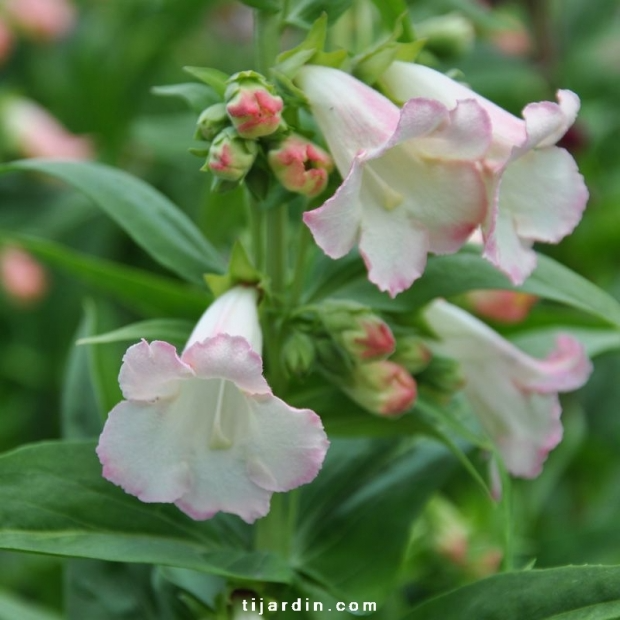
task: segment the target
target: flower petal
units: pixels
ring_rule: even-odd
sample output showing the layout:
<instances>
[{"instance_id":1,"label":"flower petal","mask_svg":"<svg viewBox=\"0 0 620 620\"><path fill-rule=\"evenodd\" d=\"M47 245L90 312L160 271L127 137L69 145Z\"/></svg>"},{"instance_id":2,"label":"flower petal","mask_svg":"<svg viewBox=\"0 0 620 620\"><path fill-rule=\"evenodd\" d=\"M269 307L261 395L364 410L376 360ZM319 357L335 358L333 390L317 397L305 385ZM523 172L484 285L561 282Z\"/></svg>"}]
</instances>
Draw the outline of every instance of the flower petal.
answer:
<instances>
[{"instance_id":1,"label":"flower petal","mask_svg":"<svg viewBox=\"0 0 620 620\"><path fill-rule=\"evenodd\" d=\"M393 297L409 287L424 271L429 244L427 231L406 211L401 206L391 211L369 204L364 207L364 217L359 248L367 268L369 280L378 286L380 290L387 291Z\"/></svg>"},{"instance_id":2,"label":"flower petal","mask_svg":"<svg viewBox=\"0 0 620 620\"><path fill-rule=\"evenodd\" d=\"M362 182L362 170L358 157L353 162L348 174L334 195L320 207L304 214L303 221L310 229L316 242L325 254L335 259L340 258L345 255L353 248L359 237L359 228L361 217L361 212L359 196Z\"/></svg>"},{"instance_id":3,"label":"flower petal","mask_svg":"<svg viewBox=\"0 0 620 620\"><path fill-rule=\"evenodd\" d=\"M156 399L173 397L178 392L180 380L191 378L194 374L191 368L178 357L175 347L163 341L154 341L150 344L144 340L130 347L125 354L119 376L119 382L125 399L151 401Z\"/></svg>"},{"instance_id":4,"label":"flower petal","mask_svg":"<svg viewBox=\"0 0 620 620\"><path fill-rule=\"evenodd\" d=\"M205 379L220 378L232 381L241 389L252 394L268 394L272 392L262 374L262 359L252 348L246 339L240 336L231 336L227 334L219 334L202 342L198 342L190 346L182 355L183 362L193 369L197 377Z\"/></svg>"},{"instance_id":5,"label":"flower petal","mask_svg":"<svg viewBox=\"0 0 620 620\"><path fill-rule=\"evenodd\" d=\"M288 491L313 480L321 468L329 444L320 419L314 412L308 409L298 409L291 407L275 396L255 397L251 402L252 414L252 425L247 450L247 464L248 474L255 484L270 491Z\"/></svg>"},{"instance_id":6,"label":"flower petal","mask_svg":"<svg viewBox=\"0 0 620 620\"><path fill-rule=\"evenodd\" d=\"M186 415L178 418L175 401L164 400L153 403L122 401L110 412L97 447L97 453L102 464L104 477L145 502L173 502L183 495L191 485L191 475L185 456L193 434Z\"/></svg>"},{"instance_id":7,"label":"flower petal","mask_svg":"<svg viewBox=\"0 0 620 620\"><path fill-rule=\"evenodd\" d=\"M561 90L557 93L559 104L551 102L540 102L527 105L522 112L526 123L527 141L523 146L523 150L528 150L536 147L541 148L555 145L562 137L570 126L574 123L580 107L580 101L578 96L570 90Z\"/></svg>"},{"instance_id":8,"label":"flower petal","mask_svg":"<svg viewBox=\"0 0 620 620\"><path fill-rule=\"evenodd\" d=\"M566 150L554 146L529 152L511 163L502 175L499 200L499 212L509 212L515 224L517 234L521 237L545 242L556 243L572 232L580 220L588 199L588 190L573 158Z\"/></svg>"}]
</instances>

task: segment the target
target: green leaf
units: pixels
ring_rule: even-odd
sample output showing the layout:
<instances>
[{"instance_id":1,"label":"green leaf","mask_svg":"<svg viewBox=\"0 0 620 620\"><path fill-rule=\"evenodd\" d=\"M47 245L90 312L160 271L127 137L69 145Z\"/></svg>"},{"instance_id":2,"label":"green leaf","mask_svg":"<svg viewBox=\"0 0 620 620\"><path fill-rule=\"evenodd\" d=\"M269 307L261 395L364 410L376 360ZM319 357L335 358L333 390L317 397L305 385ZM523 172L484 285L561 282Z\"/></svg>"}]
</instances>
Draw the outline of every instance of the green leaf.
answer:
<instances>
[{"instance_id":1,"label":"green leaf","mask_svg":"<svg viewBox=\"0 0 620 620\"><path fill-rule=\"evenodd\" d=\"M104 333L82 337L77 340L77 345L93 345L127 341L137 341L142 339L151 340L163 340L175 344L183 344L187 339L194 325L194 322L172 319L153 319L135 323Z\"/></svg>"},{"instance_id":2,"label":"green leaf","mask_svg":"<svg viewBox=\"0 0 620 620\"><path fill-rule=\"evenodd\" d=\"M91 162L29 159L0 166L0 174L15 171L32 171L47 174L68 183L89 197L119 225L125 230L130 237L159 263L189 281L201 282L203 273L210 271L219 272L223 267L223 260L215 249L204 237L190 219L162 194L143 181L125 172L102 164Z\"/></svg>"},{"instance_id":3,"label":"green leaf","mask_svg":"<svg viewBox=\"0 0 620 620\"><path fill-rule=\"evenodd\" d=\"M210 87L219 95L220 99L224 98L226 87L226 83L229 77L226 73L213 68L189 66L184 66L183 70L197 78Z\"/></svg>"},{"instance_id":4,"label":"green leaf","mask_svg":"<svg viewBox=\"0 0 620 620\"><path fill-rule=\"evenodd\" d=\"M7 239L14 240L21 246L54 267L58 267L81 281L93 289L110 295L128 307L148 316L159 316L166 315L196 319L206 308L211 298L207 291L188 286L168 278L102 259L88 256L65 247L57 243L31 237L11 235Z\"/></svg>"},{"instance_id":5,"label":"green leaf","mask_svg":"<svg viewBox=\"0 0 620 620\"><path fill-rule=\"evenodd\" d=\"M419 438L405 442L399 441L341 440L332 442L325 465L314 483L301 492L300 512L302 516L295 541L294 561L297 569L319 583L341 600L374 601L379 605L391 594L408 543L411 525L432 493L444 482L454 463L453 458L441 445L431 440Z\"/></svg>"},{"instance_id":6,"label":"green leaf","mask_svg":"<svg viewBox=\"0 0 620 620\"><path fill-rule=\"evenodd\" d=\"M421 605L405 616L401 620L526 620L617 620L620 613L619 567L567 567L545 570L535 570L497 575L451 592Z\"/></svg>"},{"instance_id":7,"label":"green leaf","mask_svg":"<svg viewBox=\"0 0 620 620\"><path fill-rule=\"evenodd\" d=\"M354 268L351 260L342 262L342 270L349 275L349 282L336 291L330 290L329 283L324 283L324 288L315 291L313 298L326 292L334 297L353 299L377 309L390 312L407 312L417 309L437 297L447 297L478 289L501 289L518 290L531 293L543 298L563 303L590 314L609 324L620 326L620 304L604 291L574 272L546 256L538 253L538 267L521 287L513 287L507 277L482 258L476 248L468 246L456 254L430 257L423 277L413 283L411 288L392 299L386 293L382 293L368 281L362 263L358 263L358 268L365 274L356 278L350 278ZM337 279L338 273L332 272Z\"/></svg>"},{"instance_id":8,"label":"green leaf","mask_svg":"<svg viewBox=\"0 0 620 620\"><path fill-rule=\"evenodd\" d=\"M199 113L212 105L222 101L214 89L204 84L200 84L192 82L172 85L158 86L152 88L151 92L156 95L166 97L177 97L185 100L193 111Z\"/></svg>"},{"instance_id":9,"label":"green leaf","mask_svg":"<svg viewBox=\"0 0 620 620\"><path fill-rule=\"evenodd\" d=\"M267 13L277 13L280 9L281 0L240 0L243 4Z\"/></svg>"},{"instance_id":10,"label":"green leaf","mask_svg":"<svg viewBox=\"0 0 620 620\"><path fill-rule=\"evenodd\" d=\"M0 591L0 620L62 620L61 616L55 612L40 607L28 601L22 599L8 592Z\"/></svg>"},{"instance_id":11,"label":"green leaf","mask_svg":"<svg viewBox=\"0 0 620 620\"><path fill-rule=\"evenodd\" d=\"M286 23L296 26L303 29L309 30L320 16L325 13L330 24L334 23L353 3L353 0L296 0L291 9L285 18Z\"/></svg>"},{"instance_id":12,"label":"green leaf","mask_svg":"<svg viewBox=\"0 0 620 620\"><path fill-rule=\"evenodd\" d=\"M56 441L29 445L0 456L0 494L3 499L0 505L0 548L49 554L123 562L160 564L208 572L232 578L285 583L292 579L291 570L281 559L271 553L251 551L251 529L234 516L221 514L206 522L194 522L173 506L145 504L102 478L94 442L76 442Z\"/></svg>"},{"instance_id":13,"label":"green leaf","mask_svg":"<svg viewBox=\"0 0 620 620\"><path fill-rule=\"evenodd\" d=\"M398 21L404 15L402 22L402 32L398 39L403 42L411 42L415 40L413 29L408 16L409 8L406 0L372 0L380 14L384 25L388 30L392 31Z\"/></svg>"}]
</instances>

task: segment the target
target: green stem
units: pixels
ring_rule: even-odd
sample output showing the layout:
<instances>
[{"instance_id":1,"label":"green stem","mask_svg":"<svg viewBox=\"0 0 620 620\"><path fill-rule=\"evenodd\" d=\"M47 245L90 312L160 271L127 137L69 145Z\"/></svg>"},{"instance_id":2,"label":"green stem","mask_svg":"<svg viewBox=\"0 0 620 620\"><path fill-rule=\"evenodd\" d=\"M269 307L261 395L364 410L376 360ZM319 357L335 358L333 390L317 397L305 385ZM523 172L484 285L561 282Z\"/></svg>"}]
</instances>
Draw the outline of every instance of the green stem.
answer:
<instances>
[{"instance_id":1,"label":"green stem","mask_svg":"<svg viewBox=\"0 0 620 620\"><path fill-rule=\"evenodd\" d=\"M292 494L274 493L272 497L270 511L267 516L257 521L255 529L255 547L257 550L274 552L279 554L286 558L290 556L291 534L291 519L290 502L292 498Z\"/></svg>"},{"instance_id":2,"label":"green stem","mask_svg":"<svg viewBox=\"0 0 620 620\"><path fill-rule=\"evenodd\" d=\"M267 242L266 271L270 278L271 289L275 302L278 306L282 304L286 281L287 251L287 238L288 216L287 205L283 204L266 211L267 237Z\"/></svg>"},{"instance_id":3,"label":"green stem","mask_svg":"<svg viewBox=\"0 0 620 620\"><path fill-rule=\"evenodd\" d=\"M248 222L250 229L252 248L252 255L254 262L256 268L261 272L264 268L264 220L263 213L254 199L249 197L246 201L247 215Z\"/></svg>"},{"instance_id":4,"label":"green stem","mask_svg":"<svg viewBox=\"0 0 620 620\"><path fill-rule=\"evenodd\" d=\"M257 71L266 75L271 67L275 64L275 60L280 50L280 18L279 14L268 13L258 10L254 12L255 18L254 26L255 56Z\"/></svg>"},{"instance_id":5,"label":"green stem","mask_svg":"<svg viewBox=\"0 0 620 620\"><path fill-rule=\"evenodd\" d=\"M302 224L299 230L297 253L296 261L292 286L291 301L294 306L298 304L301 296L306 268L306 260L307 254L310 244L311 236L308 227Z\"/></svg>"},{"instance_id":6,"label":"green stem","mask_svg":"<svg viewBox=\"0 0 620 620\"><path fill-rule=\"evenodd\" d=\"M512 481L503 463L496 457L500 473L500 477L502 486L502 498L501 502L504 515L504 556L502 564L502 571L508 572L514 569L514 515L513 496Z\"/></svg>"}]
</instances>

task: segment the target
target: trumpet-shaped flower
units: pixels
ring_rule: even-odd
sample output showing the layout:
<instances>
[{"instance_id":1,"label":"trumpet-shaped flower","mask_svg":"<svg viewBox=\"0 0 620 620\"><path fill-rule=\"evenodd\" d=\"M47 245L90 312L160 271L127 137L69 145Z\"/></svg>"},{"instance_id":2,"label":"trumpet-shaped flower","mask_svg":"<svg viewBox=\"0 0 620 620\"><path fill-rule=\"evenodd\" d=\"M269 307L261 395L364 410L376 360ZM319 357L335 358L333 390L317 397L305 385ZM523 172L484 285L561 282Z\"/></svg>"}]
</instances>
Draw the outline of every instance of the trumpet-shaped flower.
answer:
<instances>
[{"instance_id":1,"label":"trumpet-shaped flower","mask_svg":"<svg viewBox=\"0 0 620 620\"><path fill-rule=\"evenodd\" d=\"M329 445L318 415L307 409L294 409L273 395L262 373L262 362L259 353L262 339L256 309L256 290L237 286L214 302L200 320L180 357L172 345L162 341L142 342L129 348L124 357L119 379L125 399L110 412L97 449L103 468L103 476L145 502L172 502L194 519L208 519L220 511L236 514L249 523L267 514L272 493L290 490L315 479Z\"/></svg>"},{"instance_id":2,"label":"trumpet-shaped flower","mask_svg":"<svg viewBox=\"0 0 620 620\"><path fill-rule=\"evenodd\" d=\"M528 104L523 111L523 119L518 118L443 74L424 66L395 61L381 78L396 99L404 101L413 97L427 97L438 100L451 109L464 100L474 100L486 110L492 122L493 141L485 162L485 172L490 199L490 208L482 228L484 240L484 257L509 276L513 283L521 284L533 270L536 264L536 256L531 248L535 241L557 243L574 229L580 220L588 198L588 191L572 157L566 150L555 146L573 123L579 110L579 97L569 90L558 90L558 103L544 102Z\"/></svg>"},{"instance_id":3,"label":"trumpet-shaped flower","mask_svg":"<svg viewBox=\"0 0 620 620\"><path fill-rule=\"evenodd\" d=\"M451 112L440 102L422 98L409 101L401 110L379 93L347 74L333 68L305 65L295 78L304 92L337 166L345 180L334 196L317 209L305 214L304 219L318 244L329 257L341 258L358 243L372 282L393 296L409 287L423 272L428 252L443 254L457 251L486 216L486 192L476 161L484 156L490 143L490 122L484 110L474 101L463 101Z\"/></svg>"},{"instance_id":4,"label":"trumpet-shaped flower","mask_svg":"<svg viewBox=\"0 0 620 620\"><path fill-rule=\"evenodd\" d=\"M518 349L470 314L442 300L436 300L425 310L424 318L441 341L435 346L439 353L446 355L459 362L466 380L464 392L481 424L497 446L508 470L515 476L530 478L538 476L547 455L562 439L561 410L557 393L577 389L585 383L591 371L591 365L580 343L568 335L558 336L554 351L545 359L534 359Z\"/></svg>"}]
</instances>

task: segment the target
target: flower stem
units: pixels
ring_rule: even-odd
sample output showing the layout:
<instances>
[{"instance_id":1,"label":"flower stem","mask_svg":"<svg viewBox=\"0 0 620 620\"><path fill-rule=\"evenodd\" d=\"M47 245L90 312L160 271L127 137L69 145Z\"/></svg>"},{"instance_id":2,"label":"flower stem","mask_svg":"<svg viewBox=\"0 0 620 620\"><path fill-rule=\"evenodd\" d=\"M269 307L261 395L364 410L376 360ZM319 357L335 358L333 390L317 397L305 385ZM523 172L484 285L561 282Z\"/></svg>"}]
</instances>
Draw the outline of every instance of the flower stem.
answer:
<instances>
[{"instance_id":1,"label":"flower stem","mask_svg":"<svg viewBox=\"0 0 620 620\"><path fill-rule=\"evenodd\" d=\"M257 9L254 14L255 18L254 25L255 55L256 66L258 71L263 74L267 74L269 70L274 64L279 51L280 43L280 18L279 14L268 13Z\"/></svg>"},{"instance_id":2,"label":"flower stem","mask_svg":"<svg viewBox=\"0 0 620 620\"><path fill-rule=\"evenodd\" d=\"M302 224L299 229L297 253L295 268L292 286L291 300L292 304L297 305L300 299L302 290L306 266L306 259L311 237L309 229L304 225Z\"/></svg>"},{"instance_id":3,"label":"flower stem","mask_svg":"<svg viewBox=\"0 0 620 620\"><path fill-rule=\"evenodd\" d=\"M255 528L255 549L262 551L268 551L277 553L284 558L288 558L291 550L291 535L292 531L291 522L294 511L289 510L291 501L295 501L292 493L274 493L272 497L270 511L267 516L257 521Z\"/></svg>"}]
</instances>

